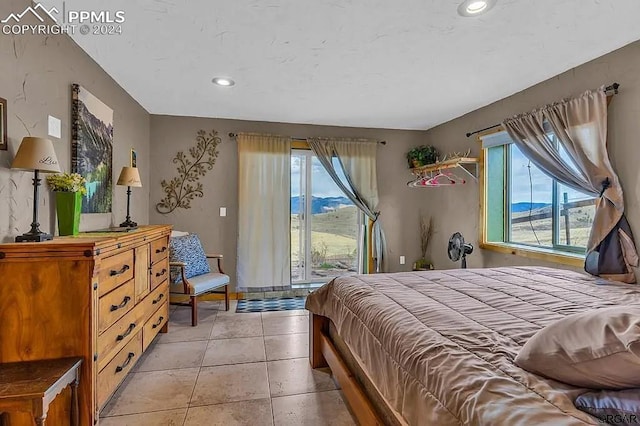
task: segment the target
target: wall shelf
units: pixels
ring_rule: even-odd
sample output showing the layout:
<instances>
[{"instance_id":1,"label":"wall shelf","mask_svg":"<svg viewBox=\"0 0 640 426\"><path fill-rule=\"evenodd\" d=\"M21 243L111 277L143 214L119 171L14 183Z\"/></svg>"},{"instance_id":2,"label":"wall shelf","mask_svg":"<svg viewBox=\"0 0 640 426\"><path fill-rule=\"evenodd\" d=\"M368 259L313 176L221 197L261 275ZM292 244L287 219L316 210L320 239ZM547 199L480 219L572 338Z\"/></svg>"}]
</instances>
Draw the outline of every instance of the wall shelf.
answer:
<instances>
[{"instance_id":1,"label":"wall shelf","mask_svg":"<svg viewBox=\"0 0 640 426\"><path fill-rule=\"evenodd\" d=\"M424 177L444 170L458 168L462 170L474 180L477 181L478 177L479 158L475 158L463 157L439 162L411 169L412 174L419 177Z\"/></svg>"}]
</instances>

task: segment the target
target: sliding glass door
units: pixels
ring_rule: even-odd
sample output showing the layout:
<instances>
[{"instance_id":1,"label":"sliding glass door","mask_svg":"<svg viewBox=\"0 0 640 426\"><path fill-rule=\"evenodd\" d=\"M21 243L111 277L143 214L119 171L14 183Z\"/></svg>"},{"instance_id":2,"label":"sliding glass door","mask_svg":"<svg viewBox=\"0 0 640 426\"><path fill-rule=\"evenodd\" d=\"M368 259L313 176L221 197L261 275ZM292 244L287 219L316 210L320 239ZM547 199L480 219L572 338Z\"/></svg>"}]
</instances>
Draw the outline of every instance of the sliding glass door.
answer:
<instances>
[{"instance_id":1,"label":"sliding glass door","mask_svg":"<svg viewBox=\"0 0 640 426\"><path fill-rule=\"evenodd\" d=\"M292 283L316 283L326 282L335 277L344 275L357 273L360 256L359 232L362 218L357 209L332 180L311 150L293 150L291 158L291 264ZM341 179L347 180L340 171Z\"/></svg>"},{"instance_id":2,"label":"sliding glass door","mask_svg":"<svg viewBox=\"0 0 640 426\"><path fill-rule=\"evenodd\" d=\"M291 226L291 279L292 283L298 283L306 281L306 270L305 270L307 255L307 228L305 219L307 215L306 197L307 189L307 162L306 155L297 151L293 151L291 157L291 202L290 206Z\"/></svg>"}]
</instances>

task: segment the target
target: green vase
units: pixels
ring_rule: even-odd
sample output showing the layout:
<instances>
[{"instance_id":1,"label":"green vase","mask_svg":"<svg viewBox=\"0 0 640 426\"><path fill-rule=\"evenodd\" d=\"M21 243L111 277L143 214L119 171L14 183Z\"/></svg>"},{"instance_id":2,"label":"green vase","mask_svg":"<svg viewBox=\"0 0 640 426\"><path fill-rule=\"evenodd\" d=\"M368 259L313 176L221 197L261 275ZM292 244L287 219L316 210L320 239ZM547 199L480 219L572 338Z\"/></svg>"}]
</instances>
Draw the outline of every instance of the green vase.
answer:
<instances>
[{"instance_id":1,"label":"green vase","mask_svg":"<svg viewBox=\"0 0 640 426\"><path fill-rule=\"evenodd\" d=\"M56 207L58 220L59 236L78 235L82 203L82 196L80 192L56 192Z\"/></svg>"}]
</instances>

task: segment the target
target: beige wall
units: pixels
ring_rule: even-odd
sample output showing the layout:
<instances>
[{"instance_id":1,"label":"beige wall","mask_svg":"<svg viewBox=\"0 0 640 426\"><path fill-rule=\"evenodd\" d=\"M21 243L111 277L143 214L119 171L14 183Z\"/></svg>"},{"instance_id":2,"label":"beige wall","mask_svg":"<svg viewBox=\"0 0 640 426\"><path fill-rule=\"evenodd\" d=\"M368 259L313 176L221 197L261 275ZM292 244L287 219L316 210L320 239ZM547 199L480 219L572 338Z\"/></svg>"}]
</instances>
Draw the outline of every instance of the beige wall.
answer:
<instances>
[{"instance_id":1,"label":"beige wall","mask_svg":"<svg viewBox=\"0 0 640 426\"><path fill-rule=\"evenodd\" d=\"M625 192L626 214L636 237L640 237L640 176L638 169L640 156L640 42L636 42L507 98L427 131L428 141L444 152L461 151L471 148L474 156L479 154L479 146L474 138L466 138L465 133L501 122L505 118L584 91L617 82L621 84L620 94L615 97L609 108L609 150L612 163L620 178ZM462 188L430 190L430 211L434 214L437 228L442 231L434 240L435 246L442 247L446 245L446 239L454 230L462 231L467 240L477 244L478 234L478 184L472 184ZM469 258L469 265L475 267L491 267L503 265L519 265L542 264L525 258L479 250ZM434 257L435 265L440 268L450 267L450 263L444 250L437 249Z\"/></svg>"},{"instance_id":2,"label":"beige wall","mask_svg":"<svg viewBox=\"0 0 640 426\"><path fill-rule=\"evenodd\" d=\"M114 146L113 157L114 183L122 166L128 164L130 147L138 149L138 165L145 187L132 190L132 217L140 223L148 222L149 202L149 144L150 118L148 113L135 101L67 36L12 36L0 34L0 97L8 100L8 125L9 151L0 151L0 242L13 241L14 237L29 230L33 201L32 172L10 171L10 165L22 138L27 135L47 137L47 115L54 116L62 120L62 139L53 139L57 156L63 169L70 172L71 142L71 83L79 83L114 110ZM81 221L81 230L96 229L123 222L126 211L126 188L114 187L113 214L83 215ZM40 222L43 230L53 232L55 228L55 215L51 193L45 186L40 195ZM3 0L0 4L0 18L12 12L21 12L30 2L22 0Z\"/></svg>"},{"instance_id":3,"label":"beige wall","mask_svg":"<svg viewBox=\"0 0 640 426\"><path fill-rule=\"evenodd\" d=\"M304 137L320 136L333 137L367 137L387 141L387 145L379 147L378 172L381 218L386 234L389 250L389 267L391 271L410 270L410 262L419 256L419 240L417 235L418 209L426 203L426 193L406 186L411 177L406 165L405 154L411 147L424 142L424 132L332 127L229 120L164 116L151 116L151 136L153 147L151 154L151 182L150 223L172 223L175 229L199 233L206 251L222 253L225 257L225 266L235 283L237 243L238 174L236 142L228 137L229 132L259 132ZM167 215L158 214L155 210L155 205L163 196L160 180L176 177L176 167L171 161L178 151L187 149L195 143L195 134L200 129L218 131L223 141L219 147L220 155L213 169L201 180L204 186L204 198L195 199L190 210L179 209ZM227 217L219 217L219 207L227 207ZM407 255L407 265L399 265L399 255ZM259 266L259 259L250 260Z\"/></svg>"},{"instance_id":4,"label":"beige wall","mask_svg":"<svg viewBox=\"0 0 640 426\"><path fill-rule=\"evenodd\" d=\"M379 169L380 211L388 242L389 272L409 270L411 262L419 256L418 216L420 210L433 216L435 231L430 250L432 260L437 268L444 269L455 267L446 254L447 241L451 234L458 231L477 247L479 215L478 183L473 182L457 187L411 189L405 183L412 178L406 167L405 154L411 147L425 143L434 144L442 153L471 150L473 156L479 155L479 145L474 138L466 138L464 133L498 123L506 117L615 81L621 84L621 91L609 108L609 147L612 161L624 185L628 218L636 235L640 235L639 205L640 179L636 169L639 159L636 141L640 132L640 41L509 97L425 132L331 127L183 117L151 116L151 136L153 147L150 160L153 166L151 177L150 223L171 223L177 229L200 233L206 250L223 252L228 272L234 276L236 267L237 215L237 153L235 142L226 135L230 132L259 132L289 135L296 137L321 136L368 137L388 140L388 145L380 148ZM170 162L177 151L191 146L199 129L216 129L221 136L220 156L213 170L202 179L206 197L193 201L191 210L180 210L167 215L158 214L153 207L163 196L159 181L175 176L175 166ZM477 249L468 259L469 267L492 267L506 265L532 265L563 266ZM219 207L228 207L228 217L219 217ZM407 265L399 265L399 255L407 255Z\"/></svg>"}]
</instances>

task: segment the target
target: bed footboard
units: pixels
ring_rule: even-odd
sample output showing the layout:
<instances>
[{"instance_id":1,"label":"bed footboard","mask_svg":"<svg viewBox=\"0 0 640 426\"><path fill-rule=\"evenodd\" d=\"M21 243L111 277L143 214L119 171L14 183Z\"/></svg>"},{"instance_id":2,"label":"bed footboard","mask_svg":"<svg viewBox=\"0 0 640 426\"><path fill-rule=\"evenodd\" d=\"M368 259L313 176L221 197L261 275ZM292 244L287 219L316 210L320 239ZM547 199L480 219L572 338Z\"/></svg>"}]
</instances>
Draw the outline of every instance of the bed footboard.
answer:
<instances>
[{"instance_id":1,"label":"bed footboard","mask_svg":"<svg viewBox=\"0 0 640 426\"><path fill-rule=\"evenodd\" d=\"M329 319L325 317L309 313L309 319L310 323L309 332L309 357L312 368L330 367L334 377L339 384L351 410L360 425L381 425L385 424L379 418L371 402L368 398L354 375L349 369L343 360L340 354L331 341L329 335Z\"/></svg>"}]
</instances>

